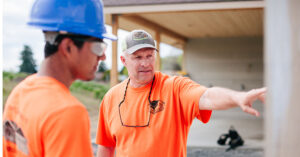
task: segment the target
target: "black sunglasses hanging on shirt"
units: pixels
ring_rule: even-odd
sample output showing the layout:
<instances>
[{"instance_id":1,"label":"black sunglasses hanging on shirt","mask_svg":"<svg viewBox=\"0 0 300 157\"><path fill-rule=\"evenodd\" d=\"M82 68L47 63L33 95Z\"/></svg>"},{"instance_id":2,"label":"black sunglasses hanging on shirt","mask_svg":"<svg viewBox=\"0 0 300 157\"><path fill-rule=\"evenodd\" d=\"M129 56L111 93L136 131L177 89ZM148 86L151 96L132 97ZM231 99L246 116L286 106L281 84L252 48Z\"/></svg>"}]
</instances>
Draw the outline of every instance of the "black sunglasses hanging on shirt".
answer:
<instances>
[{"instance_id":1,"label":"black sunglasses hanging on shirt","mask_svg":"<svg viewBox=\"0 0 300 157\"><path fill-rule=\"evenodd\" d=\"M119 114L122 126L129 127L145 127L149 126L150 120L151 111L150 107L154 110L157 106L159 101L158 100L152 101L150 99L151 94L153 86L155 80L155 76L154 75L150 90L148 98L149 104L149 113L148 122L146 124L138 125L131 125L125 124L127 123L122 120L122 117L120 109L121 105L124 103L128 87L130 81L130 77L128 80L125 90L123 99L120 103L118 107L119 107Z\"/></svg>"}]
</instances>

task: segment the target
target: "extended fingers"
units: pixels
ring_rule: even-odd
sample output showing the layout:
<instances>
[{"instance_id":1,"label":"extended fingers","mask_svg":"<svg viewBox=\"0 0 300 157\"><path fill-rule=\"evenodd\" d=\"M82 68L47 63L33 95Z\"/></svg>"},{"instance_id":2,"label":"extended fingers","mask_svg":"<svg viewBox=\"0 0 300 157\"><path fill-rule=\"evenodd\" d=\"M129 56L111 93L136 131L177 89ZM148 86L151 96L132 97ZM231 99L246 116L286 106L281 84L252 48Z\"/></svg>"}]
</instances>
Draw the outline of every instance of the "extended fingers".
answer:
<instances>
[{"instance_id":1,"label":"extended fingers","mask_svg":"<svg viewBox=\"0 0 300 157\"><path fill-rule=\"evenodd\" d=\"M248 92L251 93L252 95L256 95L256 96L266 93L267 89L268 88L264 87L262 88L254 89Z\"/></svg>"},{"instance_id":2,"label":"extended fingers","mask_svg":"<svg viewBox=\"0 0 300 157\"><path fill-rule=\"evenodd\" d=\"M259 99L263 101L264 103L264 96L267 90L267 89L265 86L264 88L254 89L248 92L248 95L249 99L254 100Z\"/></svg>"},{"instance_id":3,"label":"extended fingers","mask_svg":"<svg viewBox=\"0 0 300 157\"><path fill-rule=\"evenodd\" d=\"M259 112L253 108L252 108L248 106L243 106L242 109L243 111L250 114L258 117L259 116Z\"/></svg>"},{"instance_id":4,"label":"extended fingers","mask_svg":"<svg viewBox=\"0 0 300 157\"><path fill-rule=\"evenodd\" d=\"M263 102L264 105L265 103L265 94L266 96L265 92L264 94L259 95L258 99Z\"/></svg>"}]
</instances>

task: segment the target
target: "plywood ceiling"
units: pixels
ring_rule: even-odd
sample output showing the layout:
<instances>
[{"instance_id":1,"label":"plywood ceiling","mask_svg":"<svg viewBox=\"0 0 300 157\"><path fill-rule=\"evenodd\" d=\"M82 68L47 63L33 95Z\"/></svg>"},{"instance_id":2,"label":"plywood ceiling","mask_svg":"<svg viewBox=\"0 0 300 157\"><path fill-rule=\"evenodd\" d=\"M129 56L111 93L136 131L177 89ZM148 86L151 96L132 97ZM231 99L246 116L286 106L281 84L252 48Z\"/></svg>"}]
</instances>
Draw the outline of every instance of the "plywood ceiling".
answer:
<instances>
[{"instance_id":1,"label":"plywood ceiling","mask_svg":"<svg viewBox=\"0 0 300 157\"><path fill-rule=\"evenodd\" d=\"M219 37L230 37L253 36L263 36L263 9L259 8L257 9L248 9L226 10L220 10L181 12L171 12L153 13L131 14L124 14L120 16L119 21L119 26L120 28L128 31L141 28L150 31L152 35L155 35L154 30L148 28L143 25L138 24L131 20L127 20L126 17L132 16L137 17L144 19L171 31L188 39L191 38ZM172 45L178 47L179 42L175 39L167 35L162 34L161 41ZM106 15L106 23L111 24L110 15Z\"/></svg>"},{"instance_id":2,"label":"plywood ceiling","mask_svg":"<svg viewBox=\"0 0 300 157\"><path fill-rule=\"evenodd\" d=\"M225 37L248 36L261 36L263 28L262 19L262 9L251 9L247 10L236 10L210 11L192 12L172 13L150 14L141 14L140 16L148 20L158 24L175 32L185 37L190 38L213 37Z\"/></svg>"}]
</instances>

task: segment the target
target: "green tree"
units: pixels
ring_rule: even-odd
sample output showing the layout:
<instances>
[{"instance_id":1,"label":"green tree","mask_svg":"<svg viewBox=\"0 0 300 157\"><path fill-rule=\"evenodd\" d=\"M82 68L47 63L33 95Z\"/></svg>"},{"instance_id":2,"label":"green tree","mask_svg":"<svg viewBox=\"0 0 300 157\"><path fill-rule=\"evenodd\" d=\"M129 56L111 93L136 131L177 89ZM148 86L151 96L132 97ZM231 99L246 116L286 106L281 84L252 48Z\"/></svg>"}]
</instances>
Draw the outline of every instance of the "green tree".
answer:
<instances>
[{"instance_id":1,"label":"green tree","mask_svg":"<svg viewBox=\"0 0 300 157\"><path fill-rule=\"evenodd\" d=\"M24 45L24 48L22 52L21 51L21 56L22 64L20 66L20 72L31 73L35 73L37 72L36 68L36 64L34 59L33 58L33 54L31 49L28 45Z\"/></svg>"},{"instance_id":2,"label":"green tree","mask_svg":"<svg viewBox=\"0 0 300 157\"><path fill-rule=\"evenodd\" d=\"M104 72L108 70L108 69L105 62L103 61L102 60L98 67L98 72Z\"/></svg>"}]
</instances>

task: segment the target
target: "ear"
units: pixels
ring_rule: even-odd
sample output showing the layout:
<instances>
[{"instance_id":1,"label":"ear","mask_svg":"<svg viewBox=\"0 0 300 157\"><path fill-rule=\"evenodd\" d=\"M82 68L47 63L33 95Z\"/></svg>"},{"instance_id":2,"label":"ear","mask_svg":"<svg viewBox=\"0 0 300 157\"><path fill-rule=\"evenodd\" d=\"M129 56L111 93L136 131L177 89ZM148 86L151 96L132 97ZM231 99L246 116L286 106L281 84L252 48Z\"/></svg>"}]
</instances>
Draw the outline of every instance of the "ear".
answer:
<instances>
[{"instance_id":1,"label":"ear","mask_svg":"<svg viewBox=\"0 0 300 157\"><path fill-rule=\"evenodd\" d=\"M122 56L121 54L120 58L124 66L126 67L126 60L125 56Z\"/></svg>"},{"instance_id":2,"label":"ear","mask_svg":"<svg viewBox=\"0 0 300 157\"><path fill-rule=\"evenodd\" d=\"M71 39L67 38L64 38L61 42L58 48L59 52L63 55L66 56L70 56L72 51L75 49L73 48L77 48L76 47Z\"/></svg>"}]
</instances>

